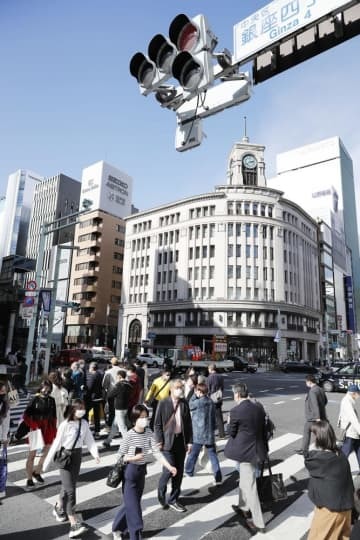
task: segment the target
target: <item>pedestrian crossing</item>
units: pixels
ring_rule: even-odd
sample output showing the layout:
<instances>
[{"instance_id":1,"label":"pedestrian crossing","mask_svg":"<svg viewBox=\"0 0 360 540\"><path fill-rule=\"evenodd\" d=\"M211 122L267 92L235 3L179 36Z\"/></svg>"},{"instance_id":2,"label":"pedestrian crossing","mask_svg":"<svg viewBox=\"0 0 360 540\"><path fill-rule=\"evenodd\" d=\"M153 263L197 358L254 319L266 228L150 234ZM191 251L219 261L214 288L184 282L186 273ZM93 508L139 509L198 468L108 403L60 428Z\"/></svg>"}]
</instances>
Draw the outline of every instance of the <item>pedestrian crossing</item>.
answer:
<instances>
[{"instance_id":1,"label":"pedestrian crossing","mask_svg":"<svg viewBox=\"0 0 360 540\"><path fill-rule=\"evenodd\" d=\"M182 501L188 509L184 515L160 508L157 499L157 485L161 469L160 463L149 464L142 504L144 521L144 538L155 538L163 540L198 540L202 539L213 540L223 538L247 540L250 534L237 519L231 507L238 503L238 477L232 461L225 458L223 450L227 440L220 440L217 444L220 463L223 475L223 484L216 487L212 486L213 476L204 469L199 468L193 477L184 477L182 485ZM273 473L282 473L288 489L288 500L277 503L264 513L266 525L266 534L255 534L254 538L274 540L287 540L291 530L291 540L302 540L311 523L313 507L306 493L307 474L305 470L303 457L294 452L302 436L296 433L284 433L270 441L270 454ZM113 444L110 450L101 451L101 462L98 466L85 449L77 492L77 507L85 524L97 534L96 538L111 539L111 527L116 511L122 500L121 488L113 489L106 486L106 477L116 458L117 445ZM8 483L18 487L25 487L26 444L9 448ZM43 474L46 483L37 487L33 492L51 512L60 488L60 482L58 471L54 469ZM353 454L349 460L353 471L358 471L358 464ZM101 449L101 442L96 443Z\"/></svg>"}]
</instances>

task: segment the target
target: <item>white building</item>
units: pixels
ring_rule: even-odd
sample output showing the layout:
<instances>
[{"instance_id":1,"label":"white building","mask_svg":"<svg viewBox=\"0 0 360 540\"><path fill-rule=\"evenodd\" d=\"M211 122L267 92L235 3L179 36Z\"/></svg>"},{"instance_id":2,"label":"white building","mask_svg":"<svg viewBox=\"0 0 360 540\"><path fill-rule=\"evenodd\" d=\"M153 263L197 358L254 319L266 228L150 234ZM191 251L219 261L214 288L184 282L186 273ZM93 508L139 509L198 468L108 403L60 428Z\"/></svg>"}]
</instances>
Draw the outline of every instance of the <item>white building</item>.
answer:
<instances>
[{"instance_id":1,"label":"white building","mask_svg":"<svg viewBox=\"0 0 360 540\"><path fill-rule=\"evenodd\" d=\"M309 213L313 218L322 220L331 228L334 253L335 279L338 284L336 294L339 307L344 301L344 293L343 280L344 276L352 276L357 320L360 321L360 263L358 226L356 210L356 195L352 161L344 145L339 137L333 137L277 155L277 176L269 180L269 185L284 192L287 197L295 201ZM356 332L356 324L350 323L348 314L342 321L343 327ZM352 262L352 271L347 265L345 244L351 250Z\"/></svg>"},{"instance_id":2,"label":"white building","mask_svg":"<svg viewBox=\"0 0 360 540\"><path fill-rule=\"evenodd\" d=\"M119 317L119 351L128 346L133 353L139 350L144 340L151 340L150 345L156 350L188 344L198 345L210 352L214 336L225 336L229 351L259 358L272 356L284 360L288 355L311 361L319 357L320 302L317 223L296 204L283 198L283 192L266 187L264 156L264 146L250 144L246 140L234 145L229 157L227 185L216 186L215 191L161 206L126 218L122 306ZM280 339L279 343L273 342L276 332Z\"/></svg>"},{"instance_id":3,"label":"white building","mask_svg":"<svg viewBox=\"0 0 360 540\"><path fill-rule=\"evenodd\" d=\"M26 170L19 170L9 175L5 200L2 201L3 209L1 213L3 226L0 227L0 268L2 258L11 255L25 255L28 232L35 188L43 179L40 175Z\"/></svg>"}]
</instances>

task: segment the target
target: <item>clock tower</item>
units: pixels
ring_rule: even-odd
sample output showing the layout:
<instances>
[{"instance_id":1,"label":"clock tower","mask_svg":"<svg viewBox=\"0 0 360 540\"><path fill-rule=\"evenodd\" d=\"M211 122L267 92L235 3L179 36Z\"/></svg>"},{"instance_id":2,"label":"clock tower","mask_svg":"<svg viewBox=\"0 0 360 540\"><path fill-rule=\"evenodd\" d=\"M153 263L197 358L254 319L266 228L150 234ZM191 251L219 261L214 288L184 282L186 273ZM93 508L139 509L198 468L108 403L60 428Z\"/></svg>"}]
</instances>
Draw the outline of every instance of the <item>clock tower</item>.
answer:
<instances>
[{"instance_id":1,"label":"clock tower","mask_svg":"<svg viewBox=\"0 0 360 540\"><path fill-rule=\"evenodd\" d=\"M241 142L235 144L231 150L228 163L227 180L228 185L234 185L255 186L266 187L264 153L265 147L260 145L251 144L247 136L244 136Z\"/></svg>"}]
</instances>

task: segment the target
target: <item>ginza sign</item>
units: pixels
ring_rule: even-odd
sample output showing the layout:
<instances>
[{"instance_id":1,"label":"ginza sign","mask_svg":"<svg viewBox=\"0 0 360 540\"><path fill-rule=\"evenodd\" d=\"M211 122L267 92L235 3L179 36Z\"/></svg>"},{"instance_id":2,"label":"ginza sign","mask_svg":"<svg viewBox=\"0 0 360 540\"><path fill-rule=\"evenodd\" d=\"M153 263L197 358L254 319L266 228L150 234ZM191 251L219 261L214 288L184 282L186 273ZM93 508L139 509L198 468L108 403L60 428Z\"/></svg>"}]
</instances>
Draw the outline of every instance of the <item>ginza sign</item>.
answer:
<instances>
[{"instance_id":1,"label":"ginza sign","mask_svg":"<svg viewBox=\"0 0 360 540\"><path fill-rule=\"evenodd\" d=\"M276 0L262 8L234 26L234 51L233 64L249 59L256 53L268 48L271 44L280 40L287 36L292 34L331 13L354 3L348 0Z\"/></svg>"}]
</instances>

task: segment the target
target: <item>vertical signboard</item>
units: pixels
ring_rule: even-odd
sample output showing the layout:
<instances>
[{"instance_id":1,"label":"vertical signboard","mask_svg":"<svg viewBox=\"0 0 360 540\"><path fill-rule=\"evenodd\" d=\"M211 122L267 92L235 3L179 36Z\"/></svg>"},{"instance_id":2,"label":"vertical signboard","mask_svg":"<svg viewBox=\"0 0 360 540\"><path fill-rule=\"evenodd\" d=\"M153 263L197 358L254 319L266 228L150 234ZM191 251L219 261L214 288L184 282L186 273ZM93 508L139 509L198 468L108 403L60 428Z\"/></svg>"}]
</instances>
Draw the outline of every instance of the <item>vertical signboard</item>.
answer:
<instances>
[{"instance_id":1,"label":"vertical signboard","mask_svg":"<svg viewBox=\"0 0 360 540\"><path fill-rule=\"evenodd\" d=\"M347 329L352 331L354 333L356 332L355 311L354 304L353 289L352 276L345 276L344 279L345 301L346 312L347 324Z\"/></svg>"}]
</instances>

